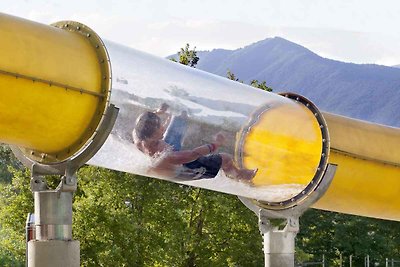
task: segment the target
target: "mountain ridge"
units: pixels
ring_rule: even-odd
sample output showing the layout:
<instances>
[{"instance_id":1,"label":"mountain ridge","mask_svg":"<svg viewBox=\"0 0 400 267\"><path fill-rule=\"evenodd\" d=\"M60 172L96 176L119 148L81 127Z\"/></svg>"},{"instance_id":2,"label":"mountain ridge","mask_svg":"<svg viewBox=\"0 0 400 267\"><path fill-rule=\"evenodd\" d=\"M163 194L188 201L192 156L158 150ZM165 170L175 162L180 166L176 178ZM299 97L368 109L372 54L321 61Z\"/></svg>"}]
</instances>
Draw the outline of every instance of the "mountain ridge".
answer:
<instances>
[{"instance_id":1,"label":"mountain ridge","mask_svg":"<svg viewBox=\"0 0 400 267\"><path fill-rule=\"evenodd\" d=\"M400 69L396 68L373 64L363 64L347 63L322 57L302 46L280 37L265 39L235 50L218 49L197 52L200 59L196 68L222 76L226 76L228 69L238 78L247 83L254 79L265 82L277 92L288 91L298 93L310 99L322 110L346 116L391 126L400 127Z\"/></svg>"}]
</instances>

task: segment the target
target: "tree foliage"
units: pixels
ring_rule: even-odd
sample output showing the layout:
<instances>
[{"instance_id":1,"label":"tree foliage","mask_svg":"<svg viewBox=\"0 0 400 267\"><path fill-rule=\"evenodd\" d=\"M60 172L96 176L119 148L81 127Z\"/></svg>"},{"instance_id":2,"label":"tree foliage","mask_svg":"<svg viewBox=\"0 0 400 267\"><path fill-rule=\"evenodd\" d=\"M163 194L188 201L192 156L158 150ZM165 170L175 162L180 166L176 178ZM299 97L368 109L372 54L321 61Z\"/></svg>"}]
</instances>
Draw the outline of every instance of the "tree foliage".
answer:
<instances>
[{"instance_id":1,"label":"tree foliage","mask_svg":"<svg viewBox=\"0 0 400 267\"><path fill-rule=\"evenodd\" d=\"M258 80L252 80L250 83L250 85L254 87L265 91L271 92L274 90L266 85L266 81L259 82Z\"/></svg>"},{"instance_id":2,"label":"tree foliage","mask_svg":"<svg viewBox=\"0 0 400 267\"><path fill-rule=\"evenodd\" d=\"M258 80L254 79L255 80L251 80L250 83L251 86L265 91L271 92L274 90L266 85L266 81L259 82ZM236 77L234 73L229 70L227 70L227 72L226 76L228 79L242 83L243 83L243 81Z\"/></svg>"},{"instance_id":3,"label":"tree foliage","mask_svg":"<svg viewBox=\"0 0 400 267\"><path fill-rule=\"evenodd\" d=\"M0 183L10 183L13 175L11 171L9 169L10 166L17 169L22 168L22 166L20 162L16 159L10 148L6 145L0 143Z\"/></svg>"},{"instance_id":4,"label":"tree foliage","mask_svg":"<svg viewBox=\"0 0 400 267\"><path fill-rule=\"evenodd\" d=\"M190 49L190 45L187 43L185 47L181 48L180 51L176 54L178 54L179 60L174 59L176 58L171 58L172 61L178 62L181 64L189 66L195 68L199 60L199 58L197 55L196 47L195 47L192 49Z\"/></svg>"},{"instance_id":5,"label":"tree foliage","mask_svg":"<svg viewBox=\"0 0 400 267\"><path fill-rule=\"evenodd\" d=\"M239 80L235 75L234 73L229 70L227 70L227 74L226 77L230 80L231 80L243 83L243 81L239 81Z\"/></svg>"},{"instance_id":6,"label":"tree foliage","mask_svg":"<svg viewBox=\"0 0 400 267\"><path fill-rule=\"evenodd\" d=\"M400 238L399 239L400 225L398 222L389 221L324 211L309 209L300 219L301 228L297 238L297 251L305 252L309 256L307 260L314 261L320 259L323 254L333 266L340 266L339 259L341 254L344 261L348 266L350 254L353 256L353 266L362 266L364 263L364 258L369 254L371 261L383 265L386 258L399 258Z\"/></svg>"},{"instance_id":7,"label":"tree foliage","mask_svg":"<svg viewBox=\"0 0 400 267\"><path fill-rule=\"evenodd\" d=\"M13 177L11 183L0 183L0 266L23 266L25 262L25 223L27 216L27 214L33 210L33 200L32 193L29 188L30 174L28 170L17 170L10 166L9 165L9 170Z\"/></svg>"}]
</instances>

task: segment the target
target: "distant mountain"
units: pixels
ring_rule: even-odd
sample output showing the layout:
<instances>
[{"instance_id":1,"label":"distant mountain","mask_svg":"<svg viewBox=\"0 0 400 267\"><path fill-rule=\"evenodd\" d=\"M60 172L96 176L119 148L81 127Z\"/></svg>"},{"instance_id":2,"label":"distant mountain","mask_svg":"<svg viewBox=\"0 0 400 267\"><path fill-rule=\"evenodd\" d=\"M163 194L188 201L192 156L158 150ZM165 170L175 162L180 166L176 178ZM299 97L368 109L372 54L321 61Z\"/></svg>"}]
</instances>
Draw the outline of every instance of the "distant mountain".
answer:
<instances>
[{"instance_id":1,"label":"distant mountain","mask_svg":"<svg viewBox=\"0 0 400 267\"><path fill-rule=\"evenodd\" d=\"M399 65L395 65L391 67L400 68L400 64Z\"/></svg>"},{"instance_id":2,"label":"distant mountain","mask_svg":"<svg viewBox=\"0 0 400 267\"><path fill-rule=\"evenodd\" d=\"M309 50L299 45L278 37L263 40L240 49L234 50L217 49L210 51L199 51L197 55L201 58L196 68L225 77L228 69L238 78L247 83L252 80L266 81L268 86L272 87L275 92L294 92L305 96L314 102L321 110L378 123L400 127L400 69L372 64L359 64L347 63L323 58Z\"/></svg>"}]
</instances>

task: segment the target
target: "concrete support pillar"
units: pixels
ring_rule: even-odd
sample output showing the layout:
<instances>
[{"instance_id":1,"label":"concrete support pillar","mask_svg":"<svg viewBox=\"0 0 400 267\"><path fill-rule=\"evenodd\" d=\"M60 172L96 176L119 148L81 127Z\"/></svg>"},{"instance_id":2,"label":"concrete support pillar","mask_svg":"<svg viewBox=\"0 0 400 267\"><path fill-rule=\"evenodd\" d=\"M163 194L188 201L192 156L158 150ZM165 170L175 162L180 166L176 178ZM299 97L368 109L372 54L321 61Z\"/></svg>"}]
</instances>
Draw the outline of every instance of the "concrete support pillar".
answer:
<instances>
[{"instance_id":1,"label":"concrete support pillar","mask_svg":"<svg viewBox=\"0 0 400 267\"><path fill-rule=\"evenodd\" d=\"M32 240L28 242L28 267L48 267L52 266L63 267L80 267L80 246L79 241L69 240L71 241L57 240L48 240L44 241L38 240Z\"/></svg>"}]
</instances>

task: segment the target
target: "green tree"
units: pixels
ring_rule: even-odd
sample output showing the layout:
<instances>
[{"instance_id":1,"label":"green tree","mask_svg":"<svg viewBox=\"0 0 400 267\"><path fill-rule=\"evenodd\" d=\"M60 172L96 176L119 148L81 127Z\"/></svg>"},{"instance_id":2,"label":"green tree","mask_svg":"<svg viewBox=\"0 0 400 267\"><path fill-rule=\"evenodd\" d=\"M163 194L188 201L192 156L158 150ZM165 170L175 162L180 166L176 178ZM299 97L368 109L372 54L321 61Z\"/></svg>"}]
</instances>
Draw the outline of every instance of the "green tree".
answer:
<instances>
[{"instance_id":1,"label":"green tree","mask_svg":"<svg viewBox=\"0 0 400 267\"><path fill-rule=\"evenodd\" d=\"M396 257L399 253L399 240L398 235L400 228L400 224L395 222L338 213L318 210L310 209L300 218L301 227L300 232L297 236L296 251L300 251L306 253L311 261L320 260L323 253L332 266L340 266L339 259L341 253L345 262L349 262L350 255L353 255L353 266L362 266L365 256L369 255L372 262L379 262L383 264L386 258Z\"/></svg>"},{"instance_id":2,"label":"green tree","mask_svg":"<svg viewBox=\"0 0 400 267\"><path fill-rule=\"evenodd\" d=\"M239 80L235 75L235 74L228 69L227 72L226 77L231 80L236 81L243 83L243 81L239 81Z\"/></svg>"},{"instance_id":3,"label":"green tree","mask_svg":"<svg viewBox=\"0 0 400 267\"><path fill-rule=\"evenodd\" d=\"M30 181L30 174L28 170L18 170L11 167L8 169L13 176L12 183L0 184L0 266L24 266L25 262L25 221L28 213L33 211L33 197L29 187Z\"/></svg>"},{"instance_id":4,"label":"green tree","mask_svg":"<svg viewBox=\"0 0 400 267\"><path fill-rule=\"evenodd\" d=\"M266 81L259 82L258 80L252 80L250 83L250 85L256 88L258 88L265 91L271 92L274 90L266 85Z\"/></svg>"},{"instance_id":5,"label":"green tree","mask_svg":"<svg viewBox=\"0 0 400 267\"><path fill-rule=\"evenodd\" d=\"M179 52L178 53L179 61L178 61L174 58L171 58L172 61L179 62L181 64L189 66L195 68L199 60L199 58L197 55L196 47L195 47L192 49L190 49L190 45L187 43L185 47L181 48Z\"/></svg>"},{"instance_id":6,"label":"green tree","mask_svg":"<svg viewBox=\"0 0 400 267\"><path fill-rule=\"evenodd\" d=\"M17 160L11 150L7 145L1 144L0 145L0 183L10 183L12 179L12 173L9 169L10 166L17 169L21 169L22 167L21 163Z\"/></svg>"},{"instance_id":7,"label":"green tree","mask_svg":"<svg viewBox=\"0 0 400 267\"><path fill-rule=\"evenodd\" d=\"M254 79L255 80L251 80L250 84L251 86L265 91L271 92L274 90L266 85L266 81L259 82L258 80ZM242 83L244 82L240 80L235 76L235 74L228 69L226 76L228 79Z\"/></svg>"}]
</instances>

